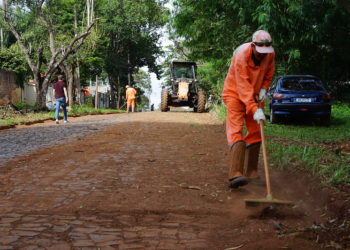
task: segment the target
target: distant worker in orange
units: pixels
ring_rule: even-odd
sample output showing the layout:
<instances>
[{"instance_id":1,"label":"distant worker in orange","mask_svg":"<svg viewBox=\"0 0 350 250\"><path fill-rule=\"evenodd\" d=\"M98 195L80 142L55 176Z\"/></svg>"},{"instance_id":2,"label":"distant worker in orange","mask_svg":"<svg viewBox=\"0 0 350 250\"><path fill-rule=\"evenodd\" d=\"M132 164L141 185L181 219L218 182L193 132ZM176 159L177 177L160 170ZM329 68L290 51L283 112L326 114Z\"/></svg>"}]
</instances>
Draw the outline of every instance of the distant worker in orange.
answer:
<instances>
[{"instance_id":1,"label":"distant worker in orange","mask_svg":"<svg viewBox=\"0 0 350 250\"><path fill-rule=\"evenodd\" d=\"M130 106L131 108L131 112L134 112L135 106L135 100L137 92L136 90L128 85L126 85L126 93L127 107L127 111L129 114L130 110Z\"/></svg>"},{"instance_id":2,"label":"distant worker in orange","mask_svg":"<svg viewBox=\"0 0 350 250\"><path fill-rule=\"evenodd\" d=\"M261 138L259 124L259 120L266 120L263 110L259 107L257 102L263 102L272 80L274 73L274 61L275 55L270 34L266 31L262 30L257 30L252 37L252 42L242 44L234 51L230 67L224 83L224 87L222 95L223 100L227 108L226 132L229 149L229 188L235 188L246 185L250 179L260 178L257 172ZM243 129L244 123L247 129L247 133L243 137Z\"/></svg>"}]
</instances>

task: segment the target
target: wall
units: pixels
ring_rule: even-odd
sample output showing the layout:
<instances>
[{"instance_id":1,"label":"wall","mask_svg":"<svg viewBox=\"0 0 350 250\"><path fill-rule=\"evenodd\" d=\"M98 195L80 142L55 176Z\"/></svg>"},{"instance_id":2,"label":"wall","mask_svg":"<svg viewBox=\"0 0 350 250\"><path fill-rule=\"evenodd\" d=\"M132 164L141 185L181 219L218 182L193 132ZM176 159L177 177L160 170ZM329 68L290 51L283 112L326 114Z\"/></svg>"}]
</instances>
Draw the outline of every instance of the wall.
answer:
<instances>
[{"instance_id":1,"label":"wall","mask_svg":"<svg viewBox=\"0 0 350 250\"><path fill-rule=\"evenodd\" d=\"M11 72L3 70L0 70L0 105L6 105L10 103L16 103L21 101L21 98L22 92L20 88L19 89L15 81L15 75Z\"/></svg>"},{"instance_id":2,"label":"wall","mask_svg":"<svg viewBox=\"0 0 350 250\"><path fill-rule=\"evenodd\" d=\"M25 82L23 91L22 100L23 102L29 105L34 105L36 100L36 88L34 83L28 82L30 83L26 83Z\"/></svg>"}]
</instances>

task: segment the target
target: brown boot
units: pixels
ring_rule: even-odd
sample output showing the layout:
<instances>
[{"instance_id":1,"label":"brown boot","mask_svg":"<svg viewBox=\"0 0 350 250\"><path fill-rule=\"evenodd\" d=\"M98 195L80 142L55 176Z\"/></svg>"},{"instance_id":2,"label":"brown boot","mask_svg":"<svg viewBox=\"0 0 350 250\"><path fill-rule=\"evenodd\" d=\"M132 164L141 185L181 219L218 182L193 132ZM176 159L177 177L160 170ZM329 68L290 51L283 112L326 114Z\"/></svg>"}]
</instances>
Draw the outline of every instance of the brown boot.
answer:
<instances>
[{"instance_id":1,"label":"brown boot","mask_svg":"<svg viewBox=\"0 0 350 250\"><path fill-rule=\"evenodd\" d=\"M256 143L249 145L246 149L245 153L244 170L244 174L247 178L251 179L255 179L260 177L258 174L257 169L258 171L258 163L260 148L261 143L259 142L260 143Z\"/></svg>"},{"instance_id":2,"label":"brown boot","mask_svg":"<svg viewBox=\"0 0 350 250\"><path fill-rule=\"evenodd\" d=\"M244 165L244 161L246 146L244 142L243 141L239 141L229 148L229 187L234 188L245 185L247 184L247 180L243 175Z\"/></svg>"}]
</instances>

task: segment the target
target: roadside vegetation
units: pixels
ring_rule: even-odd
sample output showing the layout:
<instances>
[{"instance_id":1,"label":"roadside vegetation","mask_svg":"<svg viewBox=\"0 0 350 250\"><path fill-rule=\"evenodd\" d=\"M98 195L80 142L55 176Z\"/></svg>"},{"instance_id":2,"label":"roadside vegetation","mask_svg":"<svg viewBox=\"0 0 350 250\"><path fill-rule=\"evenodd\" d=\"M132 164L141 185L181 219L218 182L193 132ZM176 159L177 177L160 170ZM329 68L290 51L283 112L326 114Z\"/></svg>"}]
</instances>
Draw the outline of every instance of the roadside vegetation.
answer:
<instances>
[{"instance_id":1,"label":"roadside vegetation","mask_svg":"<svg viewBox=\"0 0 350 250\"><path fill-rule=\"evenodd\" d=\"M55 111L41 111L39 112L29 111L31 107L22 104L18 104L17 108L20 110L16 111L6 108L0 110L0 126L7 126L25 124L29 124L41 121L48 120L54 120ZM110 109L97 109L89 105L84 104L82 105L74 105L71 110L68 110L68 118L74 116L92 115L101 114L123 113L126 112L122 110ZM61 117L63 112L60 112Z\"/></svg>"},{"instance_id":2,"label":"roadside vegetation","mask_svg":"<svg viewBox=\"0 0 350 250\"><path fill-rule=\"evenodd\" d=\"M161 66L157 62L157 58L163 53L159 41L161 35L159 31L166 23L168 19L168 10L164 5L167 1L102 0L97 1L93 0L57 0L53 1L47 0L17 1L0 1L0 29L1 33L0 50L0 70L8 71L15 74L16 84L23 88L29 80L35 85L35 101L38 108L45 109L46 101L46 95L59 74L63 74L67 85L69 105L73 103L74 97L79 94L82 87L90 86L92 82L108 82L112 108L119 109L124 103L123 95L127 84L136 88L138 93L137 103L149 103L148 97L151 89L149 72L154 72L159 78ZM141 71L142 67L148 67L148 72ZM0 100L4 97L6 93L0 93ZM10 100L13 105L14 100Z\"/></svg>"},{"instance_id":3,"label":"roadside vegetation","mask_svg":"<svg viewBox=\"0 0 350 250\"><path fill-rule=\"evenodd\" d=\"M276 52L275 63L275 76L283 75L304 74L318 76L322 81L337 103L333 104L331 123L331 127L324 127L311 120L304 119L296 120L290 119L278 124L267 123L265 127L268 140L268 149L270 153L270 162L274 167L293 169L298 168L305 169L321 177L324 182L334 185L350 183L350 170L349 147L348 142L350 138L350 107L344 103L350 103L349 65L350 59L349 46L342 42L349 40L350 34L343 32L333 32L337 29L341 30L350 29L350 6L348 1L337 1L329 0L321 1L213 1L209 3L205 0L179 0L174 3L176 8L171 17L173 36L177 45L173 50L173 57L181 57L201 63L198 74L201 87L213 96L214 102L219 102L221 98L222 88L231 60L233 50L241 44L251 41L251 36L256 30L263 29L268 31L272 35L273 45ZM218 105L212 108L222 121L226 118L224 105Z\"/></svg>"},{"instance_id":4,"label":"roadside vegetation","mask_svg":"<svg viewBox=\"0 0 350 250\"><path fill-rule=\"evenodd\" d=\"M295 121L287 120L283 123L277 124L272 124L266 121L265 132L267 139L267 149L269 153L269 163L271 167L292 171L299 170L304 170L320 177L327 184L335 185L350 184L350 129L350 107L345 104L339 103L332 106L332 110L331 127L326 127L320 126L312 120L307 120ZM226 118L226 110L224 105L214 105L213 110L217 115L219 119L224 121Z\"/></svg>"}]
</instances>

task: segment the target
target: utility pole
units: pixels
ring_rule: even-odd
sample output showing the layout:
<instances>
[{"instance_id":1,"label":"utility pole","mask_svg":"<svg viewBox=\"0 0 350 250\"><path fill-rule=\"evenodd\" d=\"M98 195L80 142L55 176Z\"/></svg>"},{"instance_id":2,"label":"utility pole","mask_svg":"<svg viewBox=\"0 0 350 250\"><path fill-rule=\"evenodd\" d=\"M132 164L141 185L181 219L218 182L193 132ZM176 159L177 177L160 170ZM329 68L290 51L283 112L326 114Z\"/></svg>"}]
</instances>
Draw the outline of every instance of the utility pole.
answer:
<instances>
[{"instance_id":1,"label":"utility pole","mask_svg":"<svg viewBox=\"0 0 350 250\"><path fill-rule=\"evenodd\" d=\"M95 109L97 109L99 105L99 101L98 88L98 75L96 75L96 79L95 92Z\"/></svg>"},{"instance_id":2,"label":"utility pole","mask_svg":"<svg viewBox=\"0 0 350 250\"><path fill-rule=\"evenodd\" d=\"M121 94L120 79L119 75L118 73L117 84L118 87L117 92L118 93L117 100L117 108L119 111L120 107L120 102Z\"/></svg>"}]
</instances>

